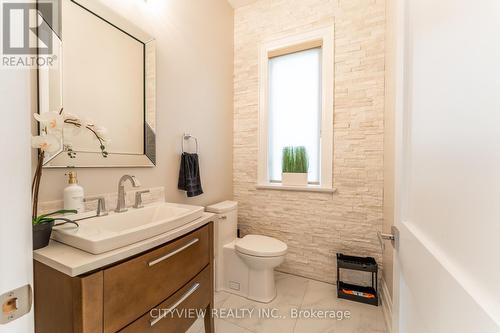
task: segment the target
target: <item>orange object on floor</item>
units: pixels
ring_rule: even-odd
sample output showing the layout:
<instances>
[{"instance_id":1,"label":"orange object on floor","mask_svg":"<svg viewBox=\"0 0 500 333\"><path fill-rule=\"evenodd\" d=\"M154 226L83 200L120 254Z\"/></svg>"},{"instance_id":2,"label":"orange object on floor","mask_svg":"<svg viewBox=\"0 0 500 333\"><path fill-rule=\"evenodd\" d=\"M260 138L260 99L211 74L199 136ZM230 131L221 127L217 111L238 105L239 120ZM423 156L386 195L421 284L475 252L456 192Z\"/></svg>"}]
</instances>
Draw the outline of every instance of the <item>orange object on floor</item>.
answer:
<instances>
[{"instance_id":1,"label":"orange object on floor","mask_svg":"<svg viewBox=\"0 0 500 333\"><path fill-rule=\"evenodd\" d=\"M368 293L360 292L351 290L343 289L342 290L343 292L347 294L353 295L366 298L373 299L375 298L375 295Z\"/></svg>"}]
</instances>

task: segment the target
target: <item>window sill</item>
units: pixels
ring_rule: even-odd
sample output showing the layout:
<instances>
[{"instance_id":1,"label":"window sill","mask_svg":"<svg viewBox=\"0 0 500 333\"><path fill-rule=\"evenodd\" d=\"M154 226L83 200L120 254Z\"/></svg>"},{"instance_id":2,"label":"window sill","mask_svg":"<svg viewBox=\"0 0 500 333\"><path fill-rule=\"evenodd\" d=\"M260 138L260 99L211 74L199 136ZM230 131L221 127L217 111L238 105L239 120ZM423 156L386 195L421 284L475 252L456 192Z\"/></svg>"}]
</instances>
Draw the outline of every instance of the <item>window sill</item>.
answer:
<instances>
[{"instance_id":1,"label":"window sill","mask_svg":"<svg viewBox=\"0 0 500 333\"><path fill-rule=\"evenodd\" d=\"M286 191L307 192L311 192L330 193L334 193L338 190L335 188L329 188L321 187L316 185L298 186L286 186L279 184L259 184L255 187L259 190L273 190Z\"/></svg>"}]
</instances>

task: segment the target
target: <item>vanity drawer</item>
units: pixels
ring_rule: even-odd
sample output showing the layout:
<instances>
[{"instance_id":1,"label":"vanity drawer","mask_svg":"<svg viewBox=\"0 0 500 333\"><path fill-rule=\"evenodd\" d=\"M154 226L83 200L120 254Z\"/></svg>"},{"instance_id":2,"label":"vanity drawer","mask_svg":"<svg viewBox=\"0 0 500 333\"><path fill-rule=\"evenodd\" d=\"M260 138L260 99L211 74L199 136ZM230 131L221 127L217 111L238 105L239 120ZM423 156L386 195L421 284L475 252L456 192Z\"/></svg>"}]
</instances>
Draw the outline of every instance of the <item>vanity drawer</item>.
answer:
<instances>
[{"instance_id":1,"label":"vanity drawer","mask_svg":"<svg viewBox=\"0 0 500 333\"><path fill-rule=\"evenodd\" d=\"M196 314L206 310L211 300L211 291L210 266L207 266L200 274L190 281L181 289L168 299L133 323L119 332L122 333L162 333L166 332L173 333L182 333L186 332L196 319ZM167 311L172 309L172 313ZM211 315L207 311L206 315Z\"/></svg>"},{"instance_id":2,"label":"vanity drawer","mask_svg":"<svg viewBox=\"0 0 500 333\"><path fill-rule=\"evenodd\" d=\"M169 297L196 276L210 261L211 245L209 224L163 247L113 267L104 270L104 333L116 332L143 315Z\"/></svg>"}]
</instances>

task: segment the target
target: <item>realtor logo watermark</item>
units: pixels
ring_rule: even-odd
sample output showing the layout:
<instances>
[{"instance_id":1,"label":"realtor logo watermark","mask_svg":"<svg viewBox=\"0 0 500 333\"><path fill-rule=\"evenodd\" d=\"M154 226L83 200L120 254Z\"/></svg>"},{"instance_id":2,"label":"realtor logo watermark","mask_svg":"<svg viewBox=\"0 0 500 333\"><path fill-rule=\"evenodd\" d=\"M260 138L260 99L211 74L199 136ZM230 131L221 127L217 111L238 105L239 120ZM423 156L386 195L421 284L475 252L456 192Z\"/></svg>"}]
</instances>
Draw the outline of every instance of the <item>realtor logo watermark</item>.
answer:
<instances>
[{"instance_id":1,"label":"realtor logo watermark","mask_svg":"<svg viewBox=\"0 0 500 333\"><path fill-rule=\"evenodd\" d=\"M54 33L52 29L54 18L54 8L53 3L49 2L18 2L3 0L2 5L2 52L1 67L22 68L50 67L54 66L57 56L53 54L54 48Z\"/></svg>"}]
</instances>

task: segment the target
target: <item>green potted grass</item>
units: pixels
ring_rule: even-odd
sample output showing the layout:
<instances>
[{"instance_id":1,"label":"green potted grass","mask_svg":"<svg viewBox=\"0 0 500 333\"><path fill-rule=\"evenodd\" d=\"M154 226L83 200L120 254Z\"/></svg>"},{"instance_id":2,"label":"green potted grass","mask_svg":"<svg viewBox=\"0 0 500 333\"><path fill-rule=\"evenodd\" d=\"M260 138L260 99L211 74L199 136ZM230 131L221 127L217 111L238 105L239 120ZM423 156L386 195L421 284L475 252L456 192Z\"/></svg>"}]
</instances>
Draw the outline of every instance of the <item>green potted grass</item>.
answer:
<instances>
[{"instance_id":1,"label":"green potted grass","mask_svg":"<svg viewBox=\"0 0 500 333\"><path fill-rule=\"evenodd\" d=\"M282 184L286 186L307 186L308 182L308 172L309 164L308 159L307 152L305 147L300 146L298 147L285 147L283 150L282 175Z\"/></svg>"}]
</instances>

